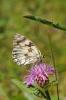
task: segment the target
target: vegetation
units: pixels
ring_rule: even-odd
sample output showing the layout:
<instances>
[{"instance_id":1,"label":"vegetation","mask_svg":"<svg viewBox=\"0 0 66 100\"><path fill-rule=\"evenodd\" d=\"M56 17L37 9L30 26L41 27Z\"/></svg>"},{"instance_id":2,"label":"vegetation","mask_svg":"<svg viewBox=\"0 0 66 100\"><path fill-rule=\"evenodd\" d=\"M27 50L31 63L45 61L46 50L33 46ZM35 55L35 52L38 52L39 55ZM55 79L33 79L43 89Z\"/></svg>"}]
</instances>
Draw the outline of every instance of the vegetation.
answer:
<instances>
[{"instance_id":1,"label":"vegetation","mask_svg":"<svg viewBox=\"0 0 66 100\"><path fill-rule=\"evenodd\" d=\"M66 77L65 79L66 73L66 33L65 31L54 28L51 25L50 27L46 25L40 23L25 19L23 16L28 15L38 16L45 19L55 23L59 23L61 25L66 27L66 1L64 0L0 0L0 100L36 100L41 99L32 94L32 92L24 86L22 82L23 82L23 78L25 73L27 73L27 71L29 68L29 66L21 67L14 63L12 58L13 38L16 32L21 34L24 35L35 43L40 50L42 54L45 58L43 60L49 64L53 64L49 42L48 35L50 35L52 40L54 57L55 57L55 64L58 72L59 88L60 100L66 99L66 88L65 90L66 82ZM51 90L52 100L57 100L56 88L55 84L54 86L51 86L50 90L50 92ZM14 79L16 80L13 80Z\"/></svg>"}]
</instances>

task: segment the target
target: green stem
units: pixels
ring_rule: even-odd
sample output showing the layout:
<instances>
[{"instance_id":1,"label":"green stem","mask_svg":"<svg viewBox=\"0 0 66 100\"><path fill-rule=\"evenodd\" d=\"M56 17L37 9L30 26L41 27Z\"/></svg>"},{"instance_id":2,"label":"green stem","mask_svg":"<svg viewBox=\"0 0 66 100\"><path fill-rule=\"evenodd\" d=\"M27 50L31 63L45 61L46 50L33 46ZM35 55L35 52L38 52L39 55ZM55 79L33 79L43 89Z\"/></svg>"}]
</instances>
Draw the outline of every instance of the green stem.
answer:
<instances>
[{"instance_id":1,"label":"green stem","mask_svg":"<svg viewBox=\"0 0 66 100\"><path fill-rule=\"evenodd\" d=\"M49 42L51 51L52 61L53 59L53 64L55 69L55 73L56 81L58 81L57 72L56 68L54 55L53 53L53 49L52 46L53 48L51 37L52 36L48 35ZM57 92L58 100L59 100L59 93L58 82L57 84Z\"/></svg>"},{"instance_id":2,"label":"green stem","mask_svg":"<svg viewBox=\"0 0 66 100\"><path fill-rule=\"evenodd\" d=\"M51 26L57 29L61 29L60 30L66 31L66 27L61 25L57 23L52 22L45 19L40 18L35 16L30 15L27 15L23 17L29 19L39 22L40 22L47 25Z\"/></svg>"},{"instance_id":3,"label":"green stem","mask_svg":"<svg viewBox=\"0 0 66 100\"><path fill-rule=\"evenodd\" d=\"M37 85L36 88L34 85L33 87L39 90L39 91L43 97L47 100L51 100L51 99L48 89L44 89Z\"/></svg>"},{"instance_id":4,"label":"green stem","mask_svg":"<svg viewBox=\"0 0 66 100\"><path fill-rule=\"evenodd\" d=\"M49 94L48 90L45 90L46 100L51 100L51 98Z\"/></svg>"}]
</instances>

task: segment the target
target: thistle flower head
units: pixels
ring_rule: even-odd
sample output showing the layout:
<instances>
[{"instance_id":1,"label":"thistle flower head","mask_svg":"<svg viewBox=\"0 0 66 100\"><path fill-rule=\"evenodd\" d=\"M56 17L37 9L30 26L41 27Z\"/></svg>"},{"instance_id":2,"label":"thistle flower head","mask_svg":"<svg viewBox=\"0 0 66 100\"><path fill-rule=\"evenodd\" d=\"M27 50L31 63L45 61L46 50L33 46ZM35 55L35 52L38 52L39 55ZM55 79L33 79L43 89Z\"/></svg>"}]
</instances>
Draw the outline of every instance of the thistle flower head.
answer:
<instances>
[{"instance_id":1,"label":"thistle flower head","mask_svg":"<svg viewBox=\"0 0 66 100\"><path fill-rule=\"evenodd\" d=\"M41 64L37 64L33 66L32 67L29 73L30 74L26 76L25 81L25 82L27 86L31 86L34 85L35 81L39 86L43 86L46 85L49 81L49 75L54 74L55 71L54 68L44 63L39 63Z\"/></svg>"}]
</instances>

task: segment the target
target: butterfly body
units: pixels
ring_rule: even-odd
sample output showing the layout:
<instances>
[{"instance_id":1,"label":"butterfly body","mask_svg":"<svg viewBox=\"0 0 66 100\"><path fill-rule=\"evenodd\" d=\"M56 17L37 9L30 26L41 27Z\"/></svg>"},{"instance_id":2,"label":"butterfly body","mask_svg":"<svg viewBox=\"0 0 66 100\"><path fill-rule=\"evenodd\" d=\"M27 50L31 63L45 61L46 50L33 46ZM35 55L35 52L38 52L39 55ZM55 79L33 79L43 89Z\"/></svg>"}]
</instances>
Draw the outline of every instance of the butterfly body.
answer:
<instances>
[{"instance_id":1,"label":"butterfly body","mask_svg":"<svg viewBox=\"0 0 66 100\"><path fill-rule=\"evenodd\" d=\"M41 58L41 52L40 52L32 41L28 39L24 36L20 34L17 33L14 38L13 43L13 48L14 46L12 53L14 61L19 65L24 65L33 63L33 64L40 60Z\"/></svg>"}]
</instances>

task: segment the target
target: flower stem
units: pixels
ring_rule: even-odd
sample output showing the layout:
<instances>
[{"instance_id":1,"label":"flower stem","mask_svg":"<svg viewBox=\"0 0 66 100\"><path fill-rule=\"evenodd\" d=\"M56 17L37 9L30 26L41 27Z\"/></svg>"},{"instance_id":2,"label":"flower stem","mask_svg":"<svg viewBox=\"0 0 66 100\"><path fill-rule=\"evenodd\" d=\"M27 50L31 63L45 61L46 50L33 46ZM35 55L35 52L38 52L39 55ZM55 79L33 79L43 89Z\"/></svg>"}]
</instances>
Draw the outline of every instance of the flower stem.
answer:
<instances>
[{"instance_id":1,"label":"flower stem","mask_svg":"<svg viewBox=\"0 0 66 100\"><path fill-rule=\"evenodd\" d=\"M45 90L46 98L46 100L51 100L48 90Z\"/></svg>"}]
</instances>

